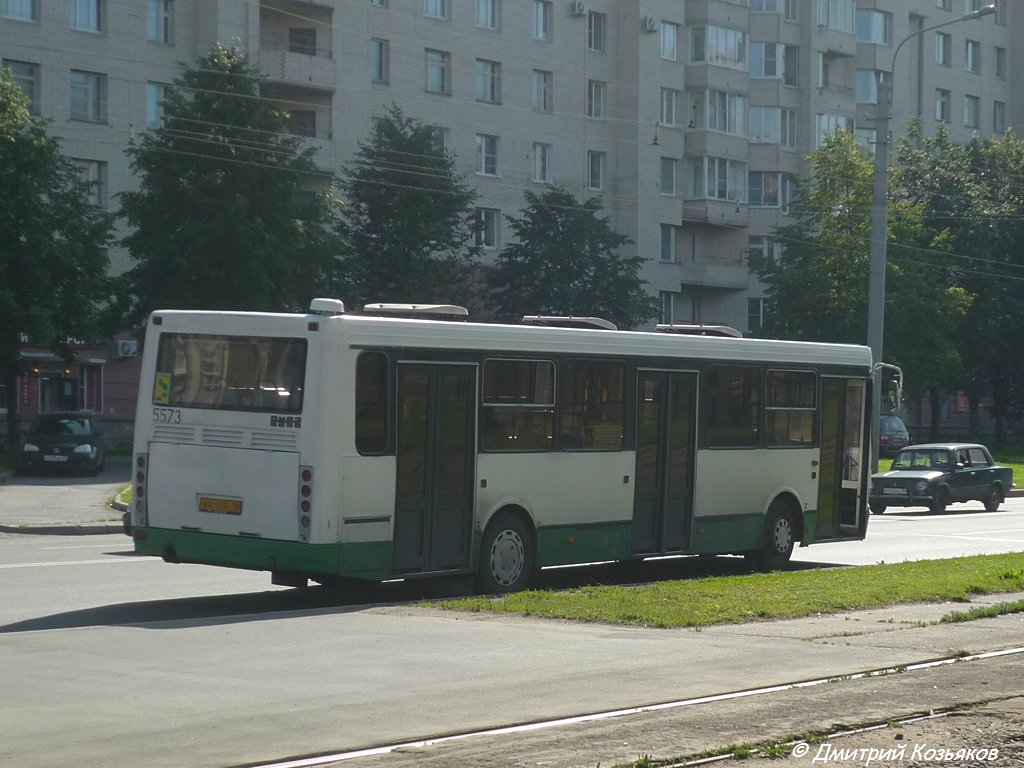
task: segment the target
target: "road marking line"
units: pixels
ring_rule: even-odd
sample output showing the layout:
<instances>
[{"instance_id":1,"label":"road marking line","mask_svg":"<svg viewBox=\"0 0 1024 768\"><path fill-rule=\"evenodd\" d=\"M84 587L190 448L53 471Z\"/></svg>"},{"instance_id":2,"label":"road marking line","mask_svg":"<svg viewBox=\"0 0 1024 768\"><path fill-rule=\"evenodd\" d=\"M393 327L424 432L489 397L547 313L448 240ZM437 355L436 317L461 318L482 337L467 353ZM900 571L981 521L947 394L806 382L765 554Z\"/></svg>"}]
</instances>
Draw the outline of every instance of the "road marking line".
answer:
<instances>
[{"instance_id":1,"label":"road marking line","mask_svg":"<svg viewBox=\"0 0 1024 768\"><path fill-rule=\"evenodd\" d=\"M109 558L107 559L102 559L67 561L37 562L6 564L0 564L0 569L7 569L37 567L65 566L74 565L138 563L143 562L162 562L161 560L153 558L129 558L125 559L117 558Z\"/></svg>"}]
</instances>

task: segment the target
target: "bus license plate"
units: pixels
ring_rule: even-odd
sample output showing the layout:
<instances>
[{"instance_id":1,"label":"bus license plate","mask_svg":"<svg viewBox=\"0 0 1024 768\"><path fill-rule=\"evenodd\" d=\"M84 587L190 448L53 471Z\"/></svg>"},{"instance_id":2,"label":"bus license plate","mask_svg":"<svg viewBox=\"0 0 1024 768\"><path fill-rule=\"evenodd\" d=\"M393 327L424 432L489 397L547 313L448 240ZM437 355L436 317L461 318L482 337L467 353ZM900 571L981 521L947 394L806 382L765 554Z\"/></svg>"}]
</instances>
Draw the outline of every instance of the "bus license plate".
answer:
<instances>
[{"instance_id":1,"label":"bus license plate","mask_svg":"<svg viewBox=\"0 0 1024 768\"><path fill-rule=\"evenodd\" d=\"M900 488L883 488L883 495L906 495L907 493L906 489Z\"/></svg>"},{"instance_id":2,"label":"bus license plate","mask_svg":"<svg viewBox=\"0 0 1024 768\"><path fill-rule=\"evenodd\" d=\"M242 511L242 500L208 496L200 496L198 499L198 507L200 512L234 515L240 515Z\"/></svg>"}]
</instances>

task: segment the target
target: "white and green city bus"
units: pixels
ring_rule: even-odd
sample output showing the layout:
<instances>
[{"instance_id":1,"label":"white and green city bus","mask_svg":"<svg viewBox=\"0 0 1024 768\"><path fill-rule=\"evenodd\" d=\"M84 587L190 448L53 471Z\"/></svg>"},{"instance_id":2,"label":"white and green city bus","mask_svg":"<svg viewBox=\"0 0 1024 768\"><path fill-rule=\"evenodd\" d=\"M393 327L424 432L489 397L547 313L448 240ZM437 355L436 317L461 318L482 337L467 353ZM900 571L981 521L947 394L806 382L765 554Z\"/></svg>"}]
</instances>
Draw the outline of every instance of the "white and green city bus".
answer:
<instances>
[{"instance_id":1,"label":"white and green city bus","mask_svg":"<svg viewBox=\"0 0 1024 768\"><path fill-rule=\"evenodd\" d=\"M777 568L788 560L795 545L865 538L872 360L867 347L687 334L670 325L653 332L622 331L577 319L525 318L521 325L451 321L437 313L460 308L376 306L377 313L346 313L340 301L317 298L308 315L158 310L150 316L144 348L134 447L131 521L136 551L168 560L271 571L273 583L291 585L347 579L382 580L473 573L482 592L521 590L536 569L549 566L673 555L743 554L759 568Z\"/></svg>"}]
</instances>

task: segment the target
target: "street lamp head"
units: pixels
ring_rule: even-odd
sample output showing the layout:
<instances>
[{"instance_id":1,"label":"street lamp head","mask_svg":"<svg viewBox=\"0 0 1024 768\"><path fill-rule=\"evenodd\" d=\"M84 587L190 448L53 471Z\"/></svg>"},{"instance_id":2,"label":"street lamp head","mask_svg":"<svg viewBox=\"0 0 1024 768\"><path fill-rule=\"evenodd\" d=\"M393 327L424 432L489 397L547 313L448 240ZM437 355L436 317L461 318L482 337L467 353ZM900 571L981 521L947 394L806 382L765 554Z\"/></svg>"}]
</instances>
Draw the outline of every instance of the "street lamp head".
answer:
<instances>
[{"instance_id":1,"label":"street lamp head","mask_svg":"<svg viewBox=\"0 0 1024 768\"><path fill-rule=\"evenodd\" d=\"M968 13L961 17L961 20L972 20L996 13L998 9L996 4L992 3L984 6L974 11Z\"/></svg>"}]
</instances>

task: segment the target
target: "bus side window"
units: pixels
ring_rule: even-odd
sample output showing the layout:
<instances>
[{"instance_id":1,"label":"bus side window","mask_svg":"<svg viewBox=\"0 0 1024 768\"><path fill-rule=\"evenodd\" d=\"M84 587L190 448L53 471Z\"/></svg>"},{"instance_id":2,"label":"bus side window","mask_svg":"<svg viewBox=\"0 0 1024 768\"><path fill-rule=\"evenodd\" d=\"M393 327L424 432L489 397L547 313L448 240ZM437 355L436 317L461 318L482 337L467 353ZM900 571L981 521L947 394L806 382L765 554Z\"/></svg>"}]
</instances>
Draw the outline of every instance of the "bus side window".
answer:
<instances>
[{"instance_id":1,"label":"bus side window","mask_svg":"<svg viewBox=\"0 0 1024 768\"><path fill-rule=\"evenodd\" d=\"M358 357L356 369L355 404L355 439L357 451L362 455L378 455L386 453L388 444L388 426L389 380L387 359L382 353L364 352Z\"/></svg>"},{"instance_id":2,"label":"bus side window","mask_svg":"<svg viewBox=\"0 0 1024 768\"><path fill-rule=\"evenodd\" d=\"M562 400L562 412L559 428L560 444L563 449L621 450L624 444L625 428L625 391L626 367L624 363L607 361L569 360L565 365L561 388Z\"/></svg>"}]
</instances>

